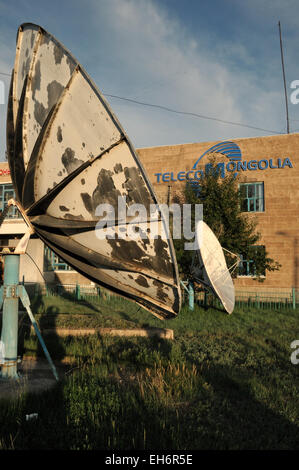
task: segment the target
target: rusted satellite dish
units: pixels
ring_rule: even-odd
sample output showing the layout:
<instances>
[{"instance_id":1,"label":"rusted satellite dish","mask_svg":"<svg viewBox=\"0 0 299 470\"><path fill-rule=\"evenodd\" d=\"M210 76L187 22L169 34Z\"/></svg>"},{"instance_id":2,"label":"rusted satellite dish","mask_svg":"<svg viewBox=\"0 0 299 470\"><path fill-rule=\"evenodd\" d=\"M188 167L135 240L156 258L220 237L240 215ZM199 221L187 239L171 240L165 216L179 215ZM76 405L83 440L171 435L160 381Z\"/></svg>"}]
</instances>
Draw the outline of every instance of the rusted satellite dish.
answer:
<instances>
[{"instance_id":1,"label":"rusted satellite dish","mask_svg":"<svg viewBox=\"0 0 299 470\"><path fill-rule=\"evenodd\" d=\"M162 213L150 218L150 206L159 204L145 172L127 136L102 95L75 58L50 34L39 26L25 23L19 27L15 63L11 81L7 120L7 140L8 160L17 201L31 223L36 235L70 266L94 282L137 302L160 318L171 318L179 313L181 302L178 272L174 249ZM147 216L141 220L144 234L148 233L148 221L159 235L156 239L146 236L133 239L98 237L97 225L103 218L103 212L99 215L97 207L101 204L108 204L114 208L116 221L118 216L118 197L125 198L125 208L129 210L135 204L142 204L146 209ZM128 220L114 224L117 230L125 230L128 224Z\"/></svg>"},{"instance_id":2,"label":"rusted satellite dish","mask_svg":"<svg viewBox=\"0 0 299 470\"><path fill-rule=\"evenodd\" d=\"M233 312L235 301L235 291L234 286L230 272L227 266L223 250L217 238L213 232L204 221L198 221L196 228L196 237L198 249L196 250L195 259L193 263L192 269L195 279L210 289L218 297L226 311L230 314Z\"/></svg>"}]
</instances>

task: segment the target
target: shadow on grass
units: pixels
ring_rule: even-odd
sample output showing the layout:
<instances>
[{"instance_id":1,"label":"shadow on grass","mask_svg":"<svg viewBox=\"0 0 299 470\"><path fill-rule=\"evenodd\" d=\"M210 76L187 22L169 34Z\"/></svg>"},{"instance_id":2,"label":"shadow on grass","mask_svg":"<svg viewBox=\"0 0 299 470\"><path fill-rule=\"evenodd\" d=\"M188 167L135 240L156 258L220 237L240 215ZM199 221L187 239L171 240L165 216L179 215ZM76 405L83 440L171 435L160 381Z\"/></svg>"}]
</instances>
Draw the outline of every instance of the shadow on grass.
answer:
<instances>
[{"instance_id":1,"label":"shadow on grass","mask_svg":"<svg viewBox=\"0 0 299 470\"><path fill-rule=\"evenodd\" d=\"M268 359L276 348L275 341L270 349L253 349L259 345L244 339L241 345L237 341L230 350L229 343L222 342L216 354L216 339L210 340L201 336L196 342L196 337L176 342L166 341L157 338L115 339L97 338L92 347L83 351L80 357L86 366L71 378L61 383L52 392L43 393L38 400L28 397L21 408L22 417L28 408L39 413L41 420L33 424L21 422L20 428L10 420L16 448L41 449L104 449L199 450L203 449L222 450L240 449L277 450L299 450L299 426L288 419L287 403L295 399L294 390L288 390L288 384L296 380L295 369L284 367L283 361L275 355L271 365L276 376L270 374L263 358ZM53 338L53 348L49 336L46 343L57 359L62 359L66 352L67 339ZM183 366L191 368L194 363L198 373L188 389L184 383ZM170 380L165 371L168 363L174 367L179 363L181 367ZM120 308L119 314L132 321L127 312ZM250 351L252 363L245 362ZM143 382L138 381L138 373L143 374ZM0 439L6 439L3 429L0 433ZM277 387L277 392L273 391L269 387ZM296 411L298 421L298 405Z\"/></svg>"},{"instance_id":2,"label":"shadow on grass","mask_svg":"<svg viewBox=\"0 0 299 470\"><path fill-rule=\"evenodd\" d=\"M299 428L282 415L283 403L256 399L253 388L254 380L258 380L253 371L216 364L209 365L199 364L197 375L184 374L185 367L192 368L190 363L173 370L170 376L167 364L174 365L173 343L156 338L142 339L135 341L129 339L115 340L99 337L96 346L101 351L98 357L82 356L82 361L89 361L90 366L82 368L52 389L37 396L29 395L16 406L12 406L10 414L0 406L0 418L5 418L6 426L0 430L0 441L12 445L9 436L13 436L14 449L86 449L125 450L129 449L172 450L229 450L233 449L284 450L299 450L298 434ZM32 423L24 421L24 415L38 412L39 419ZM190 378L193 385L186 387L186 383ZM159 358L164 362L164 369Z\"/></svg>"},{"instance_id":3,"label":"shadow on grass","mask_svg":"<svg viewBox=\"0 0 299 470\"><path fill-rule=\"evenodd\" d=\"M234 372L224 366L217 365L203 371L203 378L211 389L213 397L209 406L209 412L201 415L201 420L205 428L203 432L206 437L206 442L202 442L202 437L198 435L198 441L194 443L199 449L203 443L205 448L220 449L249 449L268 450L299 449L299 443L298 439L299 427L277 412L261 401L257 400L253 392L252 376L247 373ZM284 407L284 403L280 403L280 409Z\"/></svg>"},{"instance_id":4,"label":"shadow on grass","mask_svg":"<svg viewBox=\"0 0 299 470\"><path fill-rule=\"evenodd\" d=\"M44 339L47 348L51 357L55 356L59 361L65 357L65 342L55 332L57 325L57 316L62 313L66 314L71 313L72 305L74 305L77 310L82 308L82 310L86 309L98 313L99 309L94 304L83 299L76 299L76 294L67 291L62 285L56 283L46 286L47 292L50 296L43 294L38 285L32 284L25 285L30 298L31 309L35 318L37 314L40 316L37 322L41 333L46 329L54 330L52 334ZM19 331L19 355L23 356L25 342L29 337L32 331L32 325L26 313L21 319ZM32 351L34 356L36 353L38 357L46 357L40 342L38 342L37 351ZM53 305L49 305L49 301L53 301ZM56 295L51 298L51 292Z\"/></svg>"},{"instance_id":5,"label":"shadow on grass","mask_svg":"<svg viewBox=\"0 0 299 470\"><path fill-rule=\"evenodd\" d=\"M52 390L44 393L38 398L29 395L23 405L22 416L30 412L39 414L39 420L33 424L22 421L19 427L15 423L6 423L6 431L17 437L14 444L16 449L24 449L133 450L213 450L298 450L298 427L254 399L246 386L240 387L234 380L230 380L222 369L215 382L212 378L208 385L214 388L213 396L207 394L207 390L198 390L197 398L198 402L182 403L175 406L166 404L148 391L145 393L136 382L125 379L121 382L109 377L103 377L100 373L74 379L72 385L59 384ZM8 434L4 435L0 431L0 439L7 439ZM218 389L220 376L222 380L222 389Z\"/></svg>"}]
</instances>

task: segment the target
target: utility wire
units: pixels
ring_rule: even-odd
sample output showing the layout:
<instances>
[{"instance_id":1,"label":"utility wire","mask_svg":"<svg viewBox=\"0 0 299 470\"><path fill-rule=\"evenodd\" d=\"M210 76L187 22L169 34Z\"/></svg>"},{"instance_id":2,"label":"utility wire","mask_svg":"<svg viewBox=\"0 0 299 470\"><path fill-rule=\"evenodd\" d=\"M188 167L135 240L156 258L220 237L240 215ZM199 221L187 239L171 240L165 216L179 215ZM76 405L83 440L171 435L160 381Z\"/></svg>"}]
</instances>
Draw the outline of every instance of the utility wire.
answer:
<instances>
[{"instance_id":1,"label":"utility wire","mask_svg":"<svg viewBox=\"0 0 299 470\"><path fill-rule=\"evenodd\" d=\"M186 115L195 117L203 119L212 120L217 122L244 127L271 133L276 134L282 134L282 132L275 131L261 128L241 123L229 121L224 120L196 113L176 110L161 105L142 102L136 100L123 97L115 95L107 94L103 93L105 96L119 99L127 101L144 106L152 107L164 110L170 112L182 115Z\"/></svg>"},{"instance_id":2,"label":"utility wire","mask_svg":"<svg viewBox=\"0 0 299 470\"><path fill-rule=\"evenodd\" d=\"M35 261L32 257L28 252L24 253L30 258L35 265L39 272L45 283L46 284L47 282L44 276L39 267Z\"/></svg>"},{"instance_id":3,"label":"utility wire","mask_svg":"<svg viewBox=\"0 0 299 470\"><path fill-rule=\"evenodd\" d=\"M122 100L137 104L143 106L151 107L160 109L169 112L177 114L190 116L202 119L211 120L217 122L243 127L270 133L275 134L282 134L283 132L274 131L274 130L265 129L243 123L228 121L221 119L217 118L196 113L176 110L165 106L151 103L142 102L137 100L110 94L103 93L104 97L105 96ZM1 75L11 76L8 73L0 72Z\"/></svg>"}]
</instances>

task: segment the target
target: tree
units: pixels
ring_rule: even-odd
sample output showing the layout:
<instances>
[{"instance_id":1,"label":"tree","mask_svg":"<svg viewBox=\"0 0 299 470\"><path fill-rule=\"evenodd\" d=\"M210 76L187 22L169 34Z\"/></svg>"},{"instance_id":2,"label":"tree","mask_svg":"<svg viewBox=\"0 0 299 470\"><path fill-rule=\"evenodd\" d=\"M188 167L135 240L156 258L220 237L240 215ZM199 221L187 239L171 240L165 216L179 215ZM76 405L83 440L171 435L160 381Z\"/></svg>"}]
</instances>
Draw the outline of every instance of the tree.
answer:
<instances>
[{"instance_id":1,"label":"tree","mask_svg":"<svg viewBox=\"0 0 299 470\"><path fill-rule=\"evenodd\" d=\"M278 270L281 266L278 262L269 257L264 246L260 245L261 235L257 230L257 219L247 213L241 212L240 203L240 193L239 186L240 178L232 174L223 178L218 170L213 156L210 161L209 170L205 172L201 180L187 183L184 193L184 203L190 203L193 208L195 204L203 204L203 220L211 229L215 234L223 248L229 251L224 251L228 266L231 266L236 260L231 253L239 255L244 260L244 264L249 272L256 280L263 281L266 271L271 271ZM192 260L193 252L183 250L185 239L174 241L180 273L188 277ZM235 270L232 275L237 276L237 270ZM195 224L193 215L193 231Z\"/></svg>"}]
</instances>

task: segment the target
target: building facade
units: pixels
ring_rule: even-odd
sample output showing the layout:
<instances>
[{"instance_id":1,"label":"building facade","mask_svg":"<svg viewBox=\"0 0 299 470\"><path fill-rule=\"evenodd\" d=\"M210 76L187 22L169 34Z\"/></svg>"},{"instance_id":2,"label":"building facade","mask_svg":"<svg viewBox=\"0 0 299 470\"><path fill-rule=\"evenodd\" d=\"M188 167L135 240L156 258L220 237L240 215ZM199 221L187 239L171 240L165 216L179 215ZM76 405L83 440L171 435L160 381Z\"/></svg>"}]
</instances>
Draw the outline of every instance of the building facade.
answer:
<instances>
[{"instance_id":1,"label":"building facade","mask_svg":"<svg viewBox=\"0 0 299 470\"><path fill-rule=\"evenodd\" d=\"M269 256L281 264L280 270L266 273L263 284L254 280L254 272L251 260L242 259L239 267L238 276L235 281L236 288L249 290L286 289L299 288L299 215L298 211L299 189L299 133L275 136L241 139L224 142L210 142L146 148L138 149L137 152L151 182L160 203L171 203L175 195L183 192L187 181L194 185L195 190L209 164L209 158L212 154L216 161L217 167L222 177L228 174L240 174L241 209L257 219L259 231L262 237L260 242L265 248ZM56 282L64 284L90 284L90 281L72 270L38 239L32 238L28 246L28 256L22 254L20 268L20 281L33 282ZM24 230L25 226L17 211L12 209L0 228L0 243L4 246L9 238L20 237ZM7 162L2 162L0 166L0 210L3 210L9 199L14 195Z\"/></svg>"},{"instance_id":2,"label":"building facade","mask_svg":"<svg viewBox=\"0 0 299 470\"><path fill-rule=\"evenodd\" d=\"M264 281L260 283L254 280L250 260L242 260L235 286L239 289L253 290L282 289L299 288L299 212L298 208L299 194L299 134L282 135L256 138L237 139L227 142L210 142L148 148L140 149L138 153L156 192L159 201L165 203L172 200L173 196L183 190L188 180L194 183L199 183L211 155L215 157L218 168L222 176L233 173L238 173L241 180L242 210L257 219L258 225L258 230L261 234L261 243L265 248L270 257L282 264L279 271L267 272Z\"/></svg>"},{"instance_id":3,"label":"building facade","mask_svg":"<svg viewBox=\"0 0 299 470\"><path fill-rule=\"evenodd\" d=\"M20 282L33 283L40 283L77 284L89 285L93 283L72 269L51 250L38 238L32 236L29 241L27 248L26 254L20 256L20 263L19 278ZM24 234L27 227L21 216L15 207L11 207L7 215L0 228L0 247L4 247L9 245L16 246L17 242ZM14 190L12 185L8 163L6 162L0 162L0 215L7 204L9 199L14 198ZM3 266L2 259L0 256L0 268L1 278L3 275Z\"/></svg>"}]
</instances>

